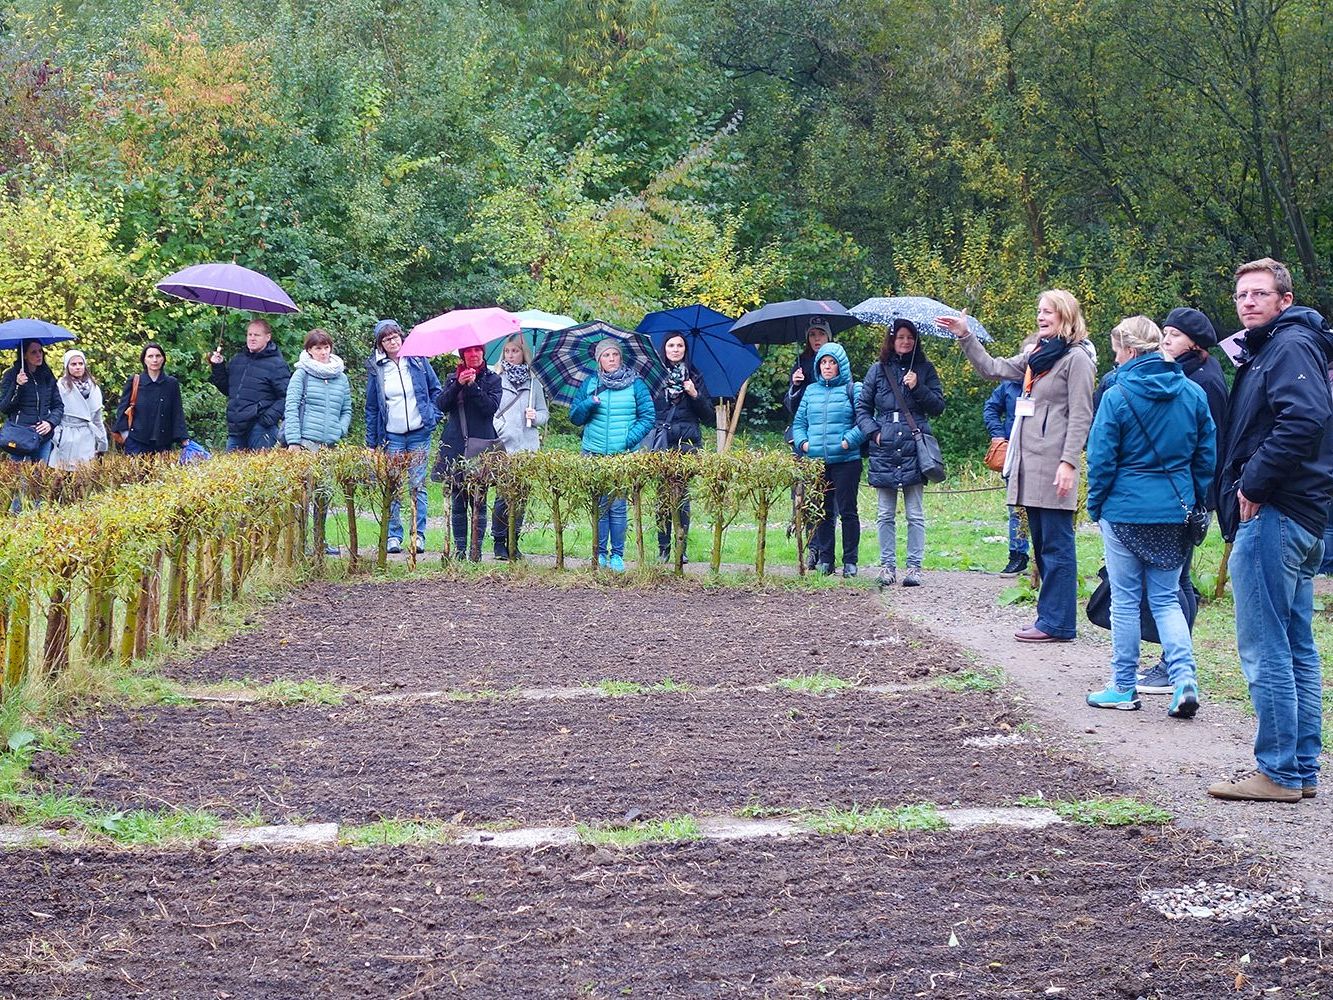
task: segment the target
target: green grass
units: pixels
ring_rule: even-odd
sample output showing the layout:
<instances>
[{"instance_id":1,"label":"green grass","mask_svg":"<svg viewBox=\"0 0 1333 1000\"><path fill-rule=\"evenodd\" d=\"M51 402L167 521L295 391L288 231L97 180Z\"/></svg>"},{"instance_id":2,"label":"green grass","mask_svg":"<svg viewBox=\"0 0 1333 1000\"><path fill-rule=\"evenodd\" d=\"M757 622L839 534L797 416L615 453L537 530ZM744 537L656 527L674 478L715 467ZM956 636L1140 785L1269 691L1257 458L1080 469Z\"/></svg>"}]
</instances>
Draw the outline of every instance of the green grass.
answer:
<instances>
[{"instance_id":1,"label":"green grass","mask_svg":"<svg viewBox=\"0 0 1333 1000\"><path fill-rule=\"evenodd\" d=\"M613 679L603 679L592 685L608 697L621 697L635 695L688 692L692 688L687 684L678 682L669 677L660 682L650 685Z\"/></svg>"},{"instance_id":2,"label":"green grass","mask_svg":"<svg viewBox=\"0 0 1333 1000\"><path fill-rule=\"evenodd\" d=\"M326 682L310 679L297 681L282 679L266 683L241 680L229 681L200 688L191 688L188 693L179 692L187 701L198 695L246 695L259 703L278 706L311 705L340 706L350 694L348 689Z\"/></svg>"},{"instance_id":3,"label":"green grass","mask_svg":"<svg viewBox=\"0 0 1333 1000\"><path fill-rule=\"evenodd\" d=\"M396 846L450 843L456 839L458 829L451 824L440 821L384 819L367 824L341 828L339 835L339 843L346 846L361 847Z\"/></svg>"},{"instance_id":4,"label":"green grass","mask_svg":"<svg viewBox=\"0 0 1333 1000\"><path fill-rule=\"evenodd\" d=\"M221 825L218 817L205 811L174 808L163 811L136 810L128 812L91 812L83 821L83 825L92 832L101 834L122 845L160 845L193 843L215 837Z\"/></svg>"},{"instance_id":5,"label":"green grass","mask_svg":"<svg viewBox=\"0 0 1333 1000\"><path fill-rule=\"evenodd\" d=\"M1018 800L1018 804L1027 807L1048 808L1067 821L1079 824L1112 827L1139 825L1157 825L1169 823L1173 816L1165 810L1131 797L1096 797L1078 800L1049 800L1039 796L1027 796Z\"/></svg>"},{"instance_id":6,"label":"green grass","mask_svg":"<svg viewBox=\"0 0 1333 1000\"><path fill-rule=\"evenodd\" d=\"M796 677L779 679L774 686L790 691L810 695L823 695L835 693L854 686L851 682L832 674L818 672L814 674L803 674Z\"/></svg>"},{"instance_id":7,"label":"green grass","mask_svg":"<svg viewBox=\"0 0 1333 1000\"><path fill-rule=\"evenodd\" d=\"M957 673L940 675L934 682L937 687L955 693L974 692L993 692L999 690L1004 686L1005 678L1003 670L996 669L966 670Z\"/></svg>"},{"instance_id":8,"label":"green grass","mask_svg":"<svg viewBox=\"0 0 1333 1000\"><path fill-rule=\"evenodd\" d=\"M943 830L948 826L932 802L894 807L879 806L866 808L855 805L846 809L833 807L817 812L801 813L801 822L820 835Z\"/></svg>"},{"instance_id":9,"label":"green grass","mask_svg":"<svg viewBox=\"0 0 1333 1000\"><path fill-rule=\"evenodd\" d=\"M621 826L597 826L578 824L577 829L580 839L586 844L614 846L624 848L646 843L695 841L702 837L701 827L693 816L683 815L664 819L643 821Z\"/></svg>"}]
</instances>

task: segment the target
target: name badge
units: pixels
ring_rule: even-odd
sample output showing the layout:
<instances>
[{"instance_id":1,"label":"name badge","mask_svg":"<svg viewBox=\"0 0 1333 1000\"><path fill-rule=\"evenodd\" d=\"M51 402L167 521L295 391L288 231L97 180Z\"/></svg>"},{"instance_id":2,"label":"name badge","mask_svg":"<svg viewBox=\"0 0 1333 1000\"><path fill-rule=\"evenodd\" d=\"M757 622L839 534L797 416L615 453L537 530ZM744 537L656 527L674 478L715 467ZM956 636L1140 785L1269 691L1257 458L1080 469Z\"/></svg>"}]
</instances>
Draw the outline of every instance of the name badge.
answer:
<instances>
[{"instance_id":1,"label":"name badge","mask_svg":"<svg viewBox=\"0 0 1333 1000\"><path fill-rule=\"evenodd\" d=\"M1035 406L1034 401L1030 398L1023 397L1016 400L1015 405L1015 416L1028 417L1035 415Z\"/></svg>"}]
</instances>

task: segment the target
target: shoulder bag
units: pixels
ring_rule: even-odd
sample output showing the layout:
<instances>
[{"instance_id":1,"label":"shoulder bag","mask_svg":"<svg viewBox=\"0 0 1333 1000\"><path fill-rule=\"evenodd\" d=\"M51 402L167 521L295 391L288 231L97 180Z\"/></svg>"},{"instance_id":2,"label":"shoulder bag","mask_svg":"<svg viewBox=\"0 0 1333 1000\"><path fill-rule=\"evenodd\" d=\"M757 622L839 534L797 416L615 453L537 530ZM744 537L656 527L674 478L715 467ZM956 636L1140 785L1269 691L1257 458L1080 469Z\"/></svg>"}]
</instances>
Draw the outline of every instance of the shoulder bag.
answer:
<instances>
[{"instance_id":1,"label":"shoulder bag","mask_svg":"<svg viewBox=\"0 0 1333 1000\"><path fill-rule=\"evenodd\" d=\"M0 428L0 449L11 455L25 457L34 455L40 451L42 443L41 435L36 431L35 426L24 425L7 419ZM41 391L34 386L38 395L38 423L43 420L42 412ZM18 388L16 384L15 394Z\"/></svg>"},{"instance_id":2,"label":"shoulder bag","mask_svg":"<svg viewBox=\"0 0 1333 1000\"><path fill-rule=\"evenodd\" d=\"M475 438L469 435L465 401L461 397L461 388L457 397L458 405L458 412L463 439L463 447L462 458L471 459L492 451L504 451L503 443L497 438Z\"/></svg>"},{"instance_id":3,"label":"shoulder bag","mask_svg":"<svg viewBox=\"0 0 1333 1000\"><path fill-rule=\"evenodd\" d=\"M124 445L129 436L129 432L132 428L137 404L141 376L137 374L133 376L129 407L125 410L126 424L126 432L113 432L113 438L118 445Z\"/></svg>"},{"instance_id":4,"label":"shoulder bag","mask_svg":"<svg viewBox=\"0 0 1333 1000\"><path fill-rule=\"evenodd\" d=\"M883 376L890 386L900 407L900 411L907 420L914 440L918 463L923 479L932 483L942 482L947 475L938 441L932 434L922 431L917 424L905 400L894 376L886 371Z\"/></svg>"},{"instance_id":5,"label":"shoulder bag","mask_svg":"<svg viewBox=\"0 0 1333 1000\"><path fill-rule=\"evenodd\" d=\"M669 429L679 404L679 399L667 412L666 416L655 424L646 437L642 446L643 450L654 452L658 452L671 450L669 439Z\"/></svg>"},{"instance_id":6,"label":"shoulder bag","mask_svg":"<svg viewBox=\"0 0 1333 1000\"><path fill-rule=\"evenodd\" d=\"M1194 547L1202 544L1207 534L1211 518L1207 509L1203 503L1197 500L1192 506L1186 504L1171 477L1172 470L1168 469L1158 453L1154 443L1130 401L1129 396L1122 387L1117 385L1133 418L1146 439L1153 454L1164 474L1184 513L1183 525L1188 539Z\"/></svg>"}]
</instances>

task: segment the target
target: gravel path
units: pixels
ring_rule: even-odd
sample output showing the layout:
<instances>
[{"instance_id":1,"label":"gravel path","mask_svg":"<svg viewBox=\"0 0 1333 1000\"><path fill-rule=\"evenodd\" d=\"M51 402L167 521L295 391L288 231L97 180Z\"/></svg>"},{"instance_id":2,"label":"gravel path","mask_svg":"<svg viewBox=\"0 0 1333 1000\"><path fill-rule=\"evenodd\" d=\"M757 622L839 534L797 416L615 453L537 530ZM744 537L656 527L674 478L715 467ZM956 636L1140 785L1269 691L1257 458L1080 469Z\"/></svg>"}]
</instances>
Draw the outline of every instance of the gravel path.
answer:
<instances>
[{"instance_id":1,"label":"gravel path","mask_svg":"<svg viewBox=\"0 0 1333 1000\"><path fill-rule=\"evenodd\" d=\"M1010 582L990 574L931 571L921 588L896 587L884 593L885 606L933 633L972 650L983 664L1002 668L1032 715L1052 733L1064 732L1084 749L1085 756L1172 812L1182 825L1196 827L1237 846L1248 844L1280 854L1314 894L1333 900L1333 790L1322 787L1320 797L1297 804L1228 803L1206 796L1205 787L1213 781L1253 767L1252 746L1254 722L1237 707L1209 702L1205 690L1200 714L1190 723L1166 717L1166 697L1145 696L1142 711L1122 714L1087 707L1084 694L1105 684L1110 653L1109 634L1081 621L1080 637L1073 643L1041 645L1019 643L1012 638L1013 630L1032 624L1032 606L999 606L995 598Z\"/></svg>"}]
</instances>

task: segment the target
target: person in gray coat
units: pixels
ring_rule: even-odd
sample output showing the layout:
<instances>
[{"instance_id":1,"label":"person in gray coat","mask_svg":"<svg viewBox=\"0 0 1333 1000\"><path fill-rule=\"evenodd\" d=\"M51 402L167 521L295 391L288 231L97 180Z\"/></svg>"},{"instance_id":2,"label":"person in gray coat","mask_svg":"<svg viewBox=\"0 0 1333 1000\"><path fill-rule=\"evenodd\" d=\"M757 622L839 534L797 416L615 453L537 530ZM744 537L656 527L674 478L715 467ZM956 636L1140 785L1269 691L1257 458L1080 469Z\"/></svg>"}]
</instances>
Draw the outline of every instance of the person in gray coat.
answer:
<instances>
[{"instance_id":1,"label":"person in gray coat","mask_svg":"<svg viewBox=\"0 0 1333 1000\"><path fill-rule=\"evenodd\" d=\"M540 447L540 429L549 421L549 409L544 390L531 367L532 354L523 336L519 334L511 337L504 343L500 363L495 370L501 380L501 400L493 421L499 438L507 453L538 451ZM494 556L498 561L523 558L516 544L522 530L524 510L521 506L515 513L515 549L510 553L508 534L508 507L505 497L498 493L492 510L492 532Z\"/></svg>"},{"instance_id":2,"label":"person in gray coat","mask_svg":"<svg viewBox=\"0 0 1333 1000\"><path fill-rule=\"evenodd\" d=\"M62 420L56 429L49 464L55 468L72 469L93 460L108 449L108 437L103 415L103 399L101 390L90 374L84 352L73 348L63 354L63 373L56 383L64 407Z\"/></svg>"},{"instance_id":3,"label":"person in gray coat","mask_svg":"<svg viewBox=\"0 0 1333 1000\"><path fill-rule=\"evenodd\" d=\"M919 586L925 546L924 480L917 459L915 442L907 412L923 432L930 432L928 417L942 414L946 403L936 370L921 348L917 328L911 321L900 319L884 336L878 361L869 366L856 407L857 423L869 440L869 481L878 493L877 527L880 552L880 587L896 583L896 520L897 497L901 490L908 523L905 586Z\"/></svg>"}]
</instances>

